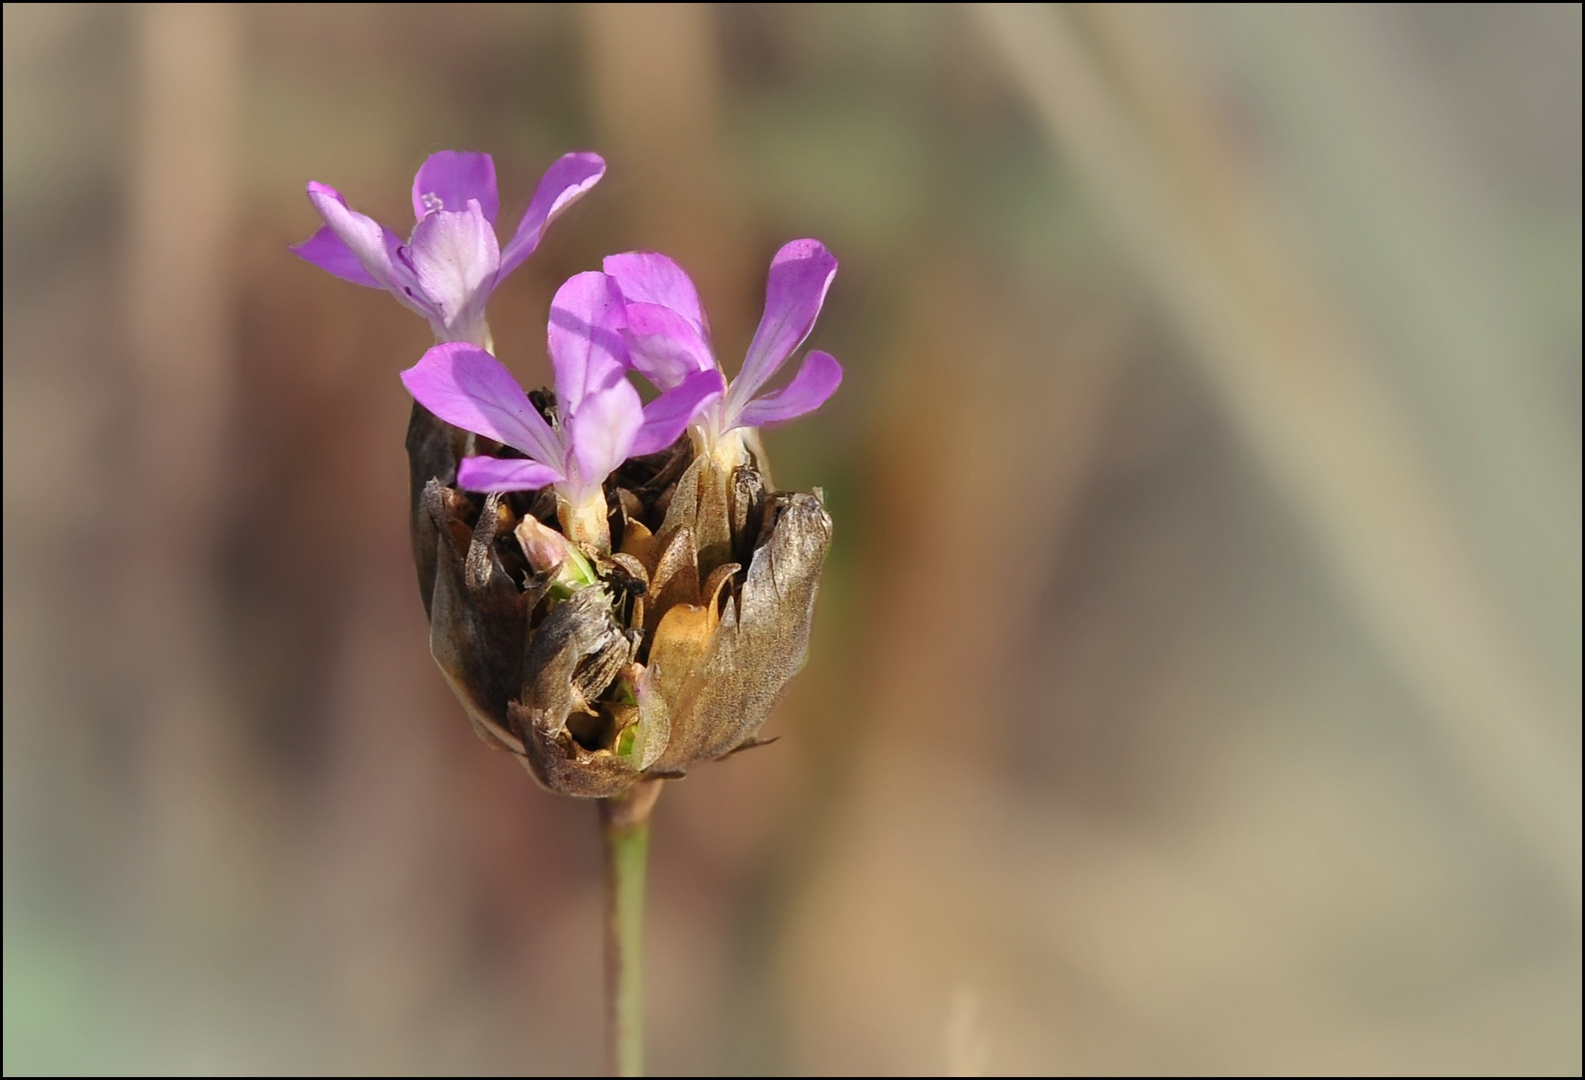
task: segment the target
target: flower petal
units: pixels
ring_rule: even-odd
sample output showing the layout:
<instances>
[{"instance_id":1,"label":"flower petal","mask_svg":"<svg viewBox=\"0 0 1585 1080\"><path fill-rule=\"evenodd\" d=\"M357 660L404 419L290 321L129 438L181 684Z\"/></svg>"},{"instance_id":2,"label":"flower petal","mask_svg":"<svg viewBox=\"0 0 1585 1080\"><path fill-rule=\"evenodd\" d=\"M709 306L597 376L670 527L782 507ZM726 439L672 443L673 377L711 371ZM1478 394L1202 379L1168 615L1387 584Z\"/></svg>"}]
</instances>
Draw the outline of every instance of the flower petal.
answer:
<instances>
[{"instance_id":1,"label":"flower petal","mask_svg":"<svg viewBox=\"0 0 1585 1080\"><path fill-rule=\"evenodd\" d=\"M539 490L561 479L561 475L554 469L532 460L517 458L508 459L485 456L471 456L463 459L459 464L457 475L457 487L478 492L499 492Z\"/></svg>"},{"instance_id":2,"label":"flower petal","mask_svg":"<svg viewBox=\"0 0 1585 1080\"><path fill-rule=\"evenodd\" d=\"M656 305L670 309L687 322L701 339L708 339L708 327L695 286L680 265L665 255L648 252L630 252L606 257L603 262L604 272L616 279L626 302Z\"/></svg>"},{"instance_id":3,"label":"flower petal","mask_svg":"<svg viewBox=\"0 0 1585 1080\"><path fill-rule=\"evenodd\" d=\"M576 464L577 480L573 497L576 502L598 489L608 474L629 457L634 440L644 421L642 404L636 389L624 378L619 378L614 384L585 396L578 411L566 421L572 457Z\"/></svg>"},{"instance_id":4,"label":"flower petal","mask_svg":"<svg viewBox=\"0 0 1585 1080\"><path fill-rule=\"evenodd\" d=\"M822 244L812 239L802 239L786 244L773 259L767 280L766 303L762 319L747 352L743 366L728 394L728 412L739 412L806 338L813 327L837 268L837 262Z\"/></svg>"},{"instance_id":5,"label":"flower petal","mask_svg":"<svg viewBox=\"0 0 1585 1080\"><path fill-rule=\"evenodd\" d=\"M329 226L322 226L315 234L305 241L290 247L291 251L306 261L338 277L358 284L376 288L385 288L362 264L356 255Z\"/></svg>"},{"instance_id":6,"label":"flower petal","mask_svg":"<svg viewBox=\"0 0 1585 1080\"><path fill-rule=\"evenodd\" d=\"M486 351L467 343L447 343L430 348L418 364L402 373L402 382L417 401L443 421L513 447L555 470L565 467L562 441L543 419L508 370Z\"/></svg>"},{"instance_id":7,"label":"flower petal","mask_svg":"<svg viewBox=\"0 0 1585 1080\"><path fill-rule=\"evenodd\" d=\"M418 283L439 310L441 323L448 329L467 331L472 320L482 320L484 304L493 288L499 267L499 249L495 234L477 199L471 199L461 211L442 210L428 214L415 227L408 252Z\"/></svg>"},{"instance_id":8,"label":"flower petal","mask_svg":"<svg viewBox=\"0 0 1585 1080\"><path fill-rule=\"evenodd\" d=\"M544 230L555 217L595 185L605 174L605 162L595 153L571 153L560 158L545 173L513 237L503 248L501 263L501 277L508 275L531 254L541 240Z\"/></svg>"},{"instance_id":9,"label":"flower petal","mask_svg":"<svg viewBox=\"0 0 1585 1080\"><path fill-rule=\"evenodd\" d=\"M432 320L440 313L425 294L411 270L397 257L400 238L367 216L351 210L339 192L327 185L311 182L308 186L308 197L332 233L337 237L376 284L388 290L412 310ZM339 271L316 261L334 274ZM317 235L299 248L314 243ZM309 258L309 254L299 250L301 257Z\"/></svg>"},{"instance_id":10,"label":"flower petal","mask_svg":"<svg viewBox=\"0 0 1585 1080\"><path fill-rule=\"evenodd\" d=\"M429 213L438 210L463 211L470 200L478 200L485 219L493 226L500 208L495 167L490 154L479 152L441 151L431 155L415 175L412 192L415 220L421 220Z\"/></svg>"},{"instance_id":11,"label":"flower petal","mask_svg":"<svg viewBox=\"0 0 1585 1080\"><path fill-rule=\"evenodd\" d=\"M685 316L673 309L656 304L628 302L625 306L626 328L624 335L629 351L629 363L661 390L671 390L691 375L703 371L715 371L716 367L708 342Z\"/></svg>"},{"instance_id":12,"label":"flower petal","mask_svg":"<svg viewBox=\"0 0 1585 1080\"><path fill-rule=\"evenodd\" d=\"M787 421L813 411L829 399L841 383L843 372L838 360L823 351L811 351L791 382L781 390L750 401L735 417L728 417L728 427L760 427Z\"/></svg>"},{"instance_id":13,"label":"flower petal","mask_svg":"<svg viewBox=\"0 0 1585 1080\"><path fill-rule=\"evenodd\" d=\"M724 381L718 371L713 368L693 373L679 385L656 398L643 409L644 422L634 439L629 452L630 457L651 453L665 448L677 439L700 412L721 396L725 389Z\"/></svg>"},{"instance_id":14,"label":"flower petal","mask_svg":"<svg viewBox=\"0 0 1585 1080\"><path fill-rule=\"evenodd\" d=\"M547 332L548 349L554 370L557 396L563 418L577 415L586 397L622 382L628 366L628 350L620 332L625 320L621 294L613 280L601 272L589 271L568 279L553 298Z\"/></svg>"}]
</instances>

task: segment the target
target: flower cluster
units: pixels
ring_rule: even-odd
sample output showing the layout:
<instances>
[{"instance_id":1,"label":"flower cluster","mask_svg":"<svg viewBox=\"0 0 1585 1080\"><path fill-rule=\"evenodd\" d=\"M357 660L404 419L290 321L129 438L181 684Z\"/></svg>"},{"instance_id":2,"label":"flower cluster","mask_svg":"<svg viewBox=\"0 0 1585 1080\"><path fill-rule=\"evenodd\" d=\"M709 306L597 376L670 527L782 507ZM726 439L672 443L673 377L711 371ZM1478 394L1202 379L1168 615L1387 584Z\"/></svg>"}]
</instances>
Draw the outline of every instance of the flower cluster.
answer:
<instances>
[{"instance_id":1,"label":"flower cluster","mask_svg":"<svg viewBox=\"0 0 1585 1080\"><path fill-rule=\"evenodd\" d=\"M820 571L832 522L818 495L772 491L755 430L814 411L837 390L843 370L830 354L812 350L783 389L766 388L810 334L837 269L836 259L816 240L793 240L776 254L769 269L764 314L736 378L729 382L718 365L698 292L680 265L662 254L617 254L562 284L551 305L546 337L555 390L526 392L494 354L484 308L494 285L532 253L550 220L603 177L604 163L594 154L567 154L548 170L511 240L502 248L493 229L499 206L493 162L487 154L443 152L428 159L412 186L416 224L406 244L320 183L308 190L326 226L294 251L338 277L387 290L430 321L437 344L401 376L415 403L408 434L414 552L435 658L483 738L518 755L539 782L555 792L588 797L619 796L640 780L679 776L693 764L751 746L781 690L804 661ZM628 376L637 373L659 392L647 405Z\"/></svg>"}]
</instances>

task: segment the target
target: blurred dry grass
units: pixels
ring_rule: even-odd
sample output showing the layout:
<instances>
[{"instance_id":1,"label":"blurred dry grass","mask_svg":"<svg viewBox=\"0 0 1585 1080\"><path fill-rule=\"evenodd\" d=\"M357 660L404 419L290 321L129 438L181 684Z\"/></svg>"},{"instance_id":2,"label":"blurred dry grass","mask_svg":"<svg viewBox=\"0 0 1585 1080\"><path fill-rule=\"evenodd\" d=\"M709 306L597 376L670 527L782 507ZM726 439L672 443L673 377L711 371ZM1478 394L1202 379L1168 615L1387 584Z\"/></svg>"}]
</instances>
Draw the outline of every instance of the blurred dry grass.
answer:
<instances>
[{"instance_id":1,"label":"blurred dry grass","mask_svg":"<svg viewBox=\"0 0 1585 1080\"><path fill-rule=\"evenodd\" d=\"M652 1063L656 1072L1580 1071L1580 20L1578 7L1235 8L6 6L4 17L5 1071L589 1071L598 1066L598 878L593 808L551 798L475 741L430 662L406 549L401 369L423 352L428 329L382 296L328 279L284 251L314 226L301 186L320 178L388 221L405 221L407 178L432 149L492 150L510 213L558 152L598 148L612 171L491 305L500 354L527 381L547 379L540 334L554 285L614 250L661 247L695 272L727 357L752 334L767 256L790 236L820 236L844 262L815 340L847 365L845 388L819 418L769 435L782 484L826 487L838 524L811 661L772 725L783 741L673 784L657 813L649 940Z\"/></svg>"}]
</instances>

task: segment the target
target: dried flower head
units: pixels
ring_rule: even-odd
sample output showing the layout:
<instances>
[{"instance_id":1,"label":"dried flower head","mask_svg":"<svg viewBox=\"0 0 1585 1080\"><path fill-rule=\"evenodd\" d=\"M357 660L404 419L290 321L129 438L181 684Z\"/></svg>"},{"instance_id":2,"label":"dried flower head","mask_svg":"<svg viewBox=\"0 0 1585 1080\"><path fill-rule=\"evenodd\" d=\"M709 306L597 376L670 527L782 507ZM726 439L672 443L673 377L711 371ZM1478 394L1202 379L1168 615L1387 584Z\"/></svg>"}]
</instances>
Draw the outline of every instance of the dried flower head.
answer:
<instances>
[{"instance_id":1,"label":"dried flower head","mask_svg":"<svg viewBox=\"0 0 1585 1080\"><path fill-rule=\"evenodd\" d=\"M836 386L805 392L814 353L787 391L769 397L753 398L808 333L836 265L817 244L819 255L799 269L814 288L789 287L774 263L766 316L749 359L761 358L751 377L738 376L745 403L721 410L725 383L711 356L655 380L663 395L644 408L623 375L629 365L643 369L632 344L655 339L630 327L635 303L618 275L582 274L566 283L553 306L550 341L557 393L526 395L492 356L464 346L439 345L403 377L418 403L407 443L414 482L413 530L434 655L483 738L518 755L537 780L552 791L589 798L620 795L642 779L680 776L694 764L751 746L785 684L805 660L819 576L833 526L818 496L771 491L753 440L743 440L754 405L770 401L769 419L785 419L817 407ZM474 433L476 454L467 456L449 424ZM701 450L722 444L735 432L731 456ZM708 343L695 294L692 310Z\"/></svg>"}]
</instances>

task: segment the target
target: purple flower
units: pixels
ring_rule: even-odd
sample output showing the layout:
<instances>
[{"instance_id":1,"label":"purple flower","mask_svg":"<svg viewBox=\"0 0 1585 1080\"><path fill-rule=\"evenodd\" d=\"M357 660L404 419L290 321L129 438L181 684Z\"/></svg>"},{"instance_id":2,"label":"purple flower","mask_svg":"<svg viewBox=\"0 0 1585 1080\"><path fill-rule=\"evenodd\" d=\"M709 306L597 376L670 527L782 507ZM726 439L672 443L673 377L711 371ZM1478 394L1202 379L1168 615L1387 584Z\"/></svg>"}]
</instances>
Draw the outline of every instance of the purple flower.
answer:
<instances>
[{"instance_id":1,"label":"purple flower","mask_svg":"<svg viewBox=\"0 0 1585 1080\"><path fill-rule=\"evenodd\" d=\"M806 339L812 329L837 268L836 259L815 239L800 239L787 244L773 258L768 275L764 313L740 371L722 398L698 417L708 446L713 447L730 431L784 422L815 410L834 393L843 378L840 364L827 352L811 351L791 381L783 389L763 394L764 387ZM636 252L606 257L604 271L617 281L626 303L626 337L632 365L659 388L666 391L703 372L719 371L710 342L709 327L693 283L676 262L661 254Z\"/></svg>"},{"instance_id":2,"label":"purple flower","mask_svg":"<svg viewBox=\"0 0 1585 1080\"><path fill-rule=\"evenodd\" d=\"M335 188L312 181L307 194L326 225L292 250L305 260L348 281L389 291L405 305L429 320L438 342L469 342L487 348L491 346L484 311L491 290L534 251L550 221L598 182L606 171L604 161L594 153L565 154L547 170L517 229L503 249L494 230L500 203L493 160L488 153L444 151L431 155L416 174L411 195L417 221L405 246L392 230L350 209Z\"/></svg>"},{"instance_id":3,"label":"purple flower","mask_svg":"<svg viewBox=\"0 0 1585 1080\"><path fill-rule=\"evenodd\" d=\"M630 363L623 335L624 303L616 282L601 272L584 272L566 281L552 301L547 343L554 370L558 419L547 423L503 364L481 348L461 341L431 347L417 365L401 374L404 384L419 403L445 422L510 446L527 458L466 457L458 467L457 485L468 490L497 492L539 489L553 484L558 494L563 527L570 539L607 547L606 508L602 485L608 474L629 457L655 452L673 443L699 411L721 396L722 384L716 372L696 372L676 382L646 407L626 376Z\"/></svg>"}]
</instances>

